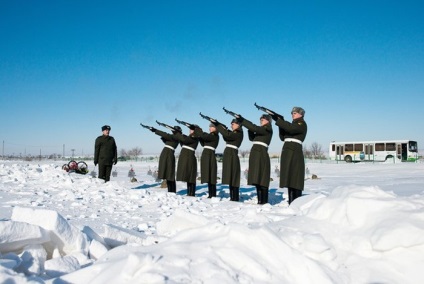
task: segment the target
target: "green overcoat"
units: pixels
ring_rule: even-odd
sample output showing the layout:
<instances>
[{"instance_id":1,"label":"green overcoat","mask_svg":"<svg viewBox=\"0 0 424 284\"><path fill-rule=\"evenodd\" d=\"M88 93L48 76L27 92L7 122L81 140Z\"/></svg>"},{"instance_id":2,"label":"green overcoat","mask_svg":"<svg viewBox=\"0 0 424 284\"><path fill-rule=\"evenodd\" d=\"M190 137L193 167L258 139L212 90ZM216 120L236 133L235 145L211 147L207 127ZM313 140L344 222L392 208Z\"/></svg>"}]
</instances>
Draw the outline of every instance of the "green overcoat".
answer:
<instances>
[{"instance_id":1,"label":"green overcoat","mask_svg":"<svg viewBox=\"0 0 424 284\"><path fill-rule=\"evenodd\" d=\"M227 145L225 148L223 155L222 184L227 184L234 187L240 187L240 181L241 171L240 160L238 154L238 150L243 140L243 132L241 127L234 131L226 129L223 125L218 125L217 129L222 136Z\"/></svg>"},{"instance_id":2,"label":"green overcoat","mask_svg":"<svg viewBox=\"0 0 424 284\"><path fill-rule=\"evenodd\" d=\"M195 155L195 151L199 143L198 139L193 136L189 136L176 132L175 136L179 141L182 146L177 165L177 181L183 181L189 183L196 183L197 171L197 161Z\"/></svg>"},{"instance_id":3,"label":"green overcoat","mask_svg":"<svg viewBox=\"0 0 424 284\"><path fill-rule=\"evenodd\" d=\"M304 187L305 171L305 164L303 152L302 143L305 139L307 132L307 125L302 116L301 118L291 121L291 123L280 118L276 121L276 124L279 128L279 134L280 138L284 143L281 154L280 161L280 182L279 187L282 188L286 187L301 190L303 191ZM295 141L287 141L293 139Z\"/></svg>"},{"instance_id":4,"label":"green overcoat","mask_svg":"<svg viewBox=\"0 0 424 284\"><path fill-rule=\"evenodd\" d=\"M217 132L208 133L204 132L199 128L195 128L195 135L199 140L200 144L204 147L202 152L200 165L201 183L207 183L215 185L217 182L217 162L215 154L215 149L217 148L219 141L219 136Z\"/></svg>"},{"instance_id":5,"label":"green overcoat","mask_svg":"<svg viewBox=\"0 0 424 284\"><path fill-rule=\"evenodd\" d=\"M166 179L168 181L175 181L175 150L179 143L178 139L172 134L167 133L156 129L154 133L160 136L162 141L164 142L165 146L161 152L159 159L158 174L158 178L162 179Z\"/></svg>"},{"instance_id":6,"label":"green overcoat","mask_svg":"<svg viewBox=\"0 0 424 284\"><path fill-rule=\"evenodd\" d=\"M273 133L272 127L270 123L263 126L258 126L249 121L243 118L242 125L248 129L248 134L249 140L253 142L249 157L248 182L249 185L259 185L265 187L269 187L270 181L270 158L268 152L268 147L271 141Z\"/></svg>"},{"instance_id":7,"label":"green overcoat","mask_svg":"<svg viewBox=\"0 0 424 284\"><path fill-rule=\"evenodd\" d=\"M100 135L102 136L97 137L95 141L94 163L97 164L105 166L111 166L115 163L117 162L117 148L115 140L112 136Z\"/></svg>"}]
</instances>

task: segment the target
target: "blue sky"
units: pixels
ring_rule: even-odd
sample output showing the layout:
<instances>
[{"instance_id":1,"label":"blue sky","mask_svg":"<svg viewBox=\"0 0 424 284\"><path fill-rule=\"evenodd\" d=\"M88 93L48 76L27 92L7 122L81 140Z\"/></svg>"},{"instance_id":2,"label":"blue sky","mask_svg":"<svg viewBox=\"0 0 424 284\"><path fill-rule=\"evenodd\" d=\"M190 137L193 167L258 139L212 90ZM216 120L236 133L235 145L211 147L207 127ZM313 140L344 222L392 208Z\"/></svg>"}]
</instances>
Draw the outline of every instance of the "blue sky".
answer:
<instances>
[{"instance_id":1,"label":"blue sky","mask_svg":"<svg viewBox=\"0 0 424 284\"><path fill-rule=\"evenodd\" d=\"M255 101L291 119L290 111L293 106L302 106L306 111L305 119L309 125L305 146L318 142L326 152L329 142L335 140L411 139L418 141L420 148L424 147L424 133L419 125L424 121L424 1L129 1L0 1L0 140L4 142L6 154L62 154L64 144L66 153L89 154L94 152L94 140L101 132L101 125L110 124L119 149L141 148L145 154L159 153L164 146L158 136L140 127L139 122L157 127L155 119L175 126L175 118L198 124L207 131L208 122L198 116L199 111L228 124L232 118L222 111L223 105L257 124L261 113L254 106ZM275 133L269 151L280 153L282 143L274 126ZM247 136L240 149L250 150L251 144Z\"/></svg>"}]
</instances>

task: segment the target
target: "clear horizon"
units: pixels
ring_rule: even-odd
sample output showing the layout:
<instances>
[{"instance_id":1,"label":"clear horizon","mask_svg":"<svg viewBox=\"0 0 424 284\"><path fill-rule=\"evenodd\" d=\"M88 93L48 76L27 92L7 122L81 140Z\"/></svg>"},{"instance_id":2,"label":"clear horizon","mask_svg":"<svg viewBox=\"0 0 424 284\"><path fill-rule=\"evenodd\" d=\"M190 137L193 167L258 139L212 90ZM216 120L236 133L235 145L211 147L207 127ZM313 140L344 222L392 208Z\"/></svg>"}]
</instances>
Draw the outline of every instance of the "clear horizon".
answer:
<instances>
[{"instance_id":1,"label":"clear horizon","mask_svg":"<svg viewBox=\"0 0 424 284\"><path fill-rule=\"evenodd\" d=\"M110 124L119 149L141 148L144 154L159 153L163 147L159 137L140 126L140 122L165 130L156 125L155 119L176 126L175 118L197 124L207 131L208 122L199 116L199 111L228 125L232 118L222 111L223 106L258 124L261 113L254 107L254 103L267 107L291 119L290 111L293 106L303 106L308 129L305 147L318 142L326 152L331 141L405 139L415 140L424 147L424 134L416 124L424 120L424 114L419 107L424 105L424 22L422 18L424 1L370 1L340 2L236 1L124 1L119 3L94 1L36 1L0 1L0 121L0 143L4 141L4 154L62 154L64 144L67 157L74 153L94 153L94 139L101 134L101 125ZM278 128L274 125L274 135L270 147L270 153L280 153L282 144L278 136ZM240 149L249 150L252 144L246 136ZM222 138L218 149L224 149Z\"/></svg>"}]
</instances>

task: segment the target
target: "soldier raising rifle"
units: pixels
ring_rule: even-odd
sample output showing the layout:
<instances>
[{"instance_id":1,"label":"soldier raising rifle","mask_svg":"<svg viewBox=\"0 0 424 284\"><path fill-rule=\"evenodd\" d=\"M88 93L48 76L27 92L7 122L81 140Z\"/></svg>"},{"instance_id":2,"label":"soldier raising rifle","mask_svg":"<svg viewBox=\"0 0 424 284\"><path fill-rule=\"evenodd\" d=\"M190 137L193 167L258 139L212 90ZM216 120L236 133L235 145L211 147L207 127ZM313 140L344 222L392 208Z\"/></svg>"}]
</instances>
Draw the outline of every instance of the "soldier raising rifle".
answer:
<instances>
[{"instance_id":1,"label":"soldier raising rifle","mask_svg":"<svg viewBox=\"0 0 424 284\"><path fill-rule=\"evenodd\" d=\"M268 152L268 147L271 141L273 133L271 122L272 120L270 115L264 113L259 119L260 125L256 125L239 114L234 115L240 120L242 125L248 129L248 134L249 140L253 142L249 157L249 169L247 183L256 187L258 204L264 204L268 203L269 188L270 180L270 158Z\"/></svg>"},{"instance_id":2,"label":"soldier raising rifle","mask_svg":"<svg viewBox=\"0 0 424 284\"><path fill-rule=\"evenodd\" d=\"M158 178L166 180L168 192L176 193L175 168L175 150L179 144L179 140L175 136L176 132L181 132L181 127L177 126L172 127L172 134L167 133L159 130L153 127L144 125L145 124L140 123L141 126L151 131L157 135L161 137L161 139L165 145L160 155L159 159L158 174Z\"/></svg>"},{"instance_id":3,"label":"soldier raising rifle","mask_svg":"<svg viewBox=\"0 0 424 284\"><path fill-rule=\"evenodd\" d=\"M197 161L195 155L195 151L197 147L199 142L194 134L195 128L198 128L198 126L193 124L187 123L183 121L176 119L177 122L186 126L189 128L189 135L185 135L181 133L177 133L175 136L179 141L181 143L182 147L178 161L177 170L177 181L183 181L187 183L187 196L195 196L196 185L197 167Z\"/></svg>"},{"instance_id":4,"label":"soldier raising rifle","mask_svg":"<svg viewBox=\"0 0 424 284\"><path fill-rule=\"evenodd\" d=\"M215 149L217 148L219 141L219 135L217 130L217 126L213 123L211 118L205 116L200 113L200 116L210 121L209 128L209 133L203 132L200 128L196 128L194 133L198 138L200 143L203 147L201 158L201 183L208 183L208 198L216 197L217 171L217 162L215 154ZM212 120L216 123L219 124L216 120Z\"/></svg>"},{"instance_id":5,"label":"soldier raising rifle","mask_svg":"<svg viewBox=\"0 0 424 284\"><path fill-rule=\"evenodd\" d=\"M305 166L302 144L305 139L307 132L307 125L304 119L305 110L300 107L293 107L291 112L292 118L292 122L286 121L283 116L276 113L266 108L262 108L262 110L270 114L275 121L275 123L279 128L279 137L284 143L281 154L280 161L280 182L279 187L282 188L287 187L289 198L288 203L290 204L297 198L301 196L304 188Z\"/></svg>"},{"instance_id":6,"label":"soldier raising rifle","mask_svg":"<svg viewBox=\"0 0 424 284\"><path fill-rule=\"evenodd\" d=\"M229 130L221 124L216 127L226 143L226 145L223 156L222 184L228 184L230 192L230 201L239 201L239 195L240 179L241 171L240 160L238 154L238 150L243 140L243 133L241 123L236 117L231 122L231 130ZM231 115L233 113L223 108L226 113Z\"/></svg>"}]
</instances>

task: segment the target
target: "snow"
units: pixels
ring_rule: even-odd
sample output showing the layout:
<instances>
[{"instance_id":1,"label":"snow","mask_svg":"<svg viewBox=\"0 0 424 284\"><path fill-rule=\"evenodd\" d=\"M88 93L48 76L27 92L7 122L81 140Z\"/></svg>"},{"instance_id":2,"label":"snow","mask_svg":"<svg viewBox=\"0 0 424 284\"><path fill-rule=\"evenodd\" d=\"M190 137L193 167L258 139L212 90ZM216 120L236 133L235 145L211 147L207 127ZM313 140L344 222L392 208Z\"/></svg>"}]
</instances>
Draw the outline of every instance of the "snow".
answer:
<instances>
[{"instance_id":1,"label":"snow","mask_svg":"<svg viewBox=\"0 0 424 284\"><path fill-rule=\"evenodd\" d=\"M108 184L92 176L65 172L61 167L63 162L40 161L36 162L4 161L0 164L0 283L13 283L419 283L424 275L424 163L364 163L352 164L308 161L304 195L288 206L285 189L278 188L278 175L273 171L270 189L270 204L257 205L255 188L246 184L246 178L242 175L241 202L229 201L228 186L218 184L218 198L207 199L207 185L197 184L196 197L186 197L186 183L177 182L177 194L170 193L148 172L157 170L157 161L121 162L113 168L117 173ZM132 183L128 173L132 168L137 181ZM242 159L242 172L248 167L247 159ZM275 168L279 161L273 158L271 167Z\"/></svg>"}]
</instances>

